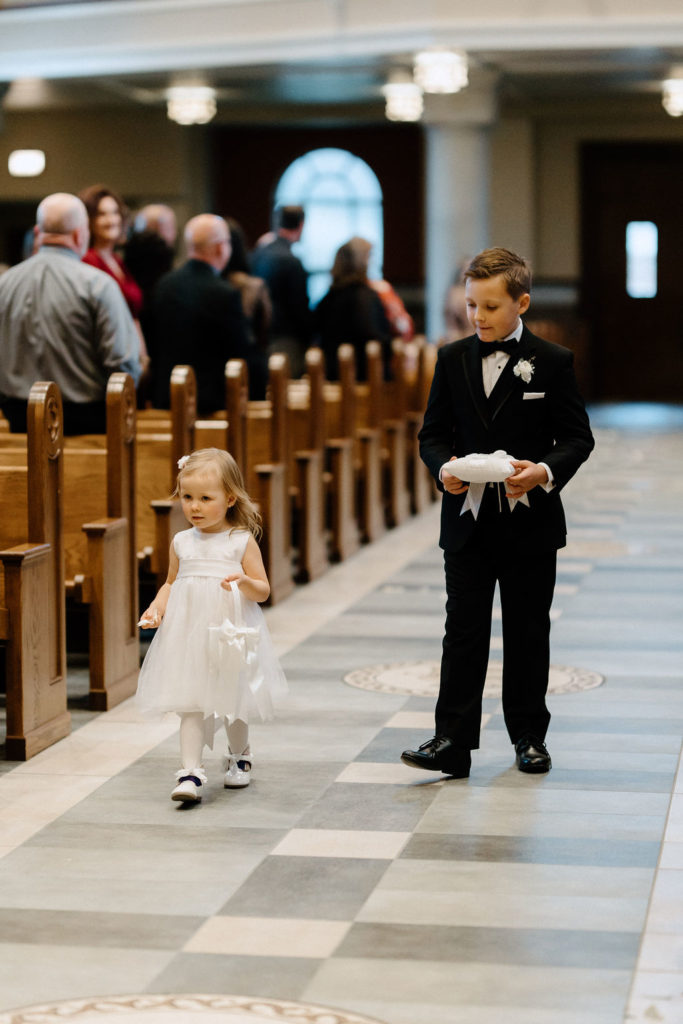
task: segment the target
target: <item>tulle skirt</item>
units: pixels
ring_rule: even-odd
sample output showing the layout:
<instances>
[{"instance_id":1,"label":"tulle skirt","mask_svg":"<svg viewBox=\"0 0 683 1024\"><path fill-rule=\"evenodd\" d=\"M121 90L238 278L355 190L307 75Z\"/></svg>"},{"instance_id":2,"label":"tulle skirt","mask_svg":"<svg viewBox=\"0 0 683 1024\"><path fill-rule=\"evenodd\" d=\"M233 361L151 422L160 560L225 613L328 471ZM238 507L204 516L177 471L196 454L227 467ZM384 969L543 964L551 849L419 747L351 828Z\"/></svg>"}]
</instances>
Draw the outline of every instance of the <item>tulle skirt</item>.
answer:
<instances>
[{"instance_id":1,"label":"tulle skirt","mask_svg":"<svg viewBox=\"0 0 683 1024\"><path fill-rule=\"evenodd\" d=\"M206 717L214 715L247 722L255 716L265 721L273 716L274 702L286 692L286 681L275 652L260 605L241 596L242 615L246 626L258 630L258 649L250 665L236 668L217 638L224 620L235 621L233 594L221 588L219 579L205 576L179 577L173 583L165 615L149 648L140 672L136 702L145 715L159 715L171 711L179 713L202 711Z\"/></svg>"}]
</instances>

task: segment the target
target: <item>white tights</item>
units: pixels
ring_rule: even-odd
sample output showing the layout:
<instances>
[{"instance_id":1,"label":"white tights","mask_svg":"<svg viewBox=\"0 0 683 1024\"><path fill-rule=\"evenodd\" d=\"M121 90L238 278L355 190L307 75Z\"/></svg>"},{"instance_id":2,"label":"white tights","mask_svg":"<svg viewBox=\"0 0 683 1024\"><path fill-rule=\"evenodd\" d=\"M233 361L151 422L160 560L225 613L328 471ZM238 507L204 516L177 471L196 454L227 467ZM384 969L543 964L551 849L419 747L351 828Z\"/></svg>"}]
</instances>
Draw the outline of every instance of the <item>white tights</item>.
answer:
<instances>
[{"instance_id":1,"label":"white tights","mask_svg":"<svg viewBox=\"0 0 683 1024\"><path fill-rule=\"evenodd\" d=\"M203 749L205 742L205 715L201 712L189 712L180 714L180 749L182 766L183 770L190 772L201 767ZM228 719L224 717L224 721L231 753L238 755L249 752L248 724L242 720L237 719L229 725Z\"/></svg>"}]
</instances>

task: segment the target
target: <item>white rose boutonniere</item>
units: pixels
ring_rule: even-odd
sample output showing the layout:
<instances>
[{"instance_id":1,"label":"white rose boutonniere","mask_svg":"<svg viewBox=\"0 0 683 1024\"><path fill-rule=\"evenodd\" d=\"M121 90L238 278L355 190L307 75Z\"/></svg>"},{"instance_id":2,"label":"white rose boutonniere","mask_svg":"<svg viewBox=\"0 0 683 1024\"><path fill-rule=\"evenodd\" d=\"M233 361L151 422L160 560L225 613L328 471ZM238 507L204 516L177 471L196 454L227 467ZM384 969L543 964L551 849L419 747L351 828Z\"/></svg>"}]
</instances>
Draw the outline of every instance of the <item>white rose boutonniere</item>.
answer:
<instances>
[{"instance_id":1,"label":"white rose boutonniere","mask_svg":"<svg viewBox=\"0 0 683 1024\"><path fill-rule=\"evenodd\" d=\"M530 382L534 372L533 357L531 361L520 359L513 368L514 375L521 378L525 384Z\"/></svg>"}]
</instances>

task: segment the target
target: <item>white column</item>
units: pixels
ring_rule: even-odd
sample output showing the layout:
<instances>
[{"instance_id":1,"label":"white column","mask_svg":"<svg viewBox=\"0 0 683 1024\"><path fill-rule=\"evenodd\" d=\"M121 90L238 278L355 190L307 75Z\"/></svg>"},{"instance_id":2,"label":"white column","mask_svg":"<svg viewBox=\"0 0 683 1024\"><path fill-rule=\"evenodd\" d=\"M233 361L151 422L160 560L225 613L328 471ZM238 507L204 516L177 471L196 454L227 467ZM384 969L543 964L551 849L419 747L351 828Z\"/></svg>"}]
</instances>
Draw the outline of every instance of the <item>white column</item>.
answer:
<instances>
[{"instance_id":1,"label":"white column","mask_svg":"<svg viewBox=\"0 0 683 1024\"><path fill-rule=\"evenodd\" d=\"M425 294L426 336L431 341L436 341L444 332L443 307L446 292L463 260L489 245L489 127L495 117L495 82L487 77L454 96L426 96L424 123L426 146L425 204L426 216L426 287Z\"/></svg>"}]
</instances>

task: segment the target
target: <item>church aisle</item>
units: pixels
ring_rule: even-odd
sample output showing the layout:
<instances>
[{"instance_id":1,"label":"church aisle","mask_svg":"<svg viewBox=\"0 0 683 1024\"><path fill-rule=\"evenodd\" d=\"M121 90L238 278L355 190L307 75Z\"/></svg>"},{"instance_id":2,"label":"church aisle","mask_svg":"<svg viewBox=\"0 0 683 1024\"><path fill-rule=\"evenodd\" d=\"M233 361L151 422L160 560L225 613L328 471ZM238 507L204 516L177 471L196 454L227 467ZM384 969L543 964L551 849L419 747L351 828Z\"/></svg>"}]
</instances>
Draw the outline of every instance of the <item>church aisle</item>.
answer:
<instances>
[{"instance_id":1,"label":"church aisle","mask_svg":"<svg viewBox=\"0 0 683 1024\"><path fill-rule=\"evenodd\" d=\"M554 766L549 776L521 775L503 727L499 696L500 620L495 619L482 740L469 780L447 780L403 767L399 752L430 736L445 597L436 505L266 613L289 679L290 693L275 722L253 727L254 776L247 791L223 790L220 749L206 756L209 784L201 806L182 807L168 799L177 763L177 724L143 724L129 702L86 723L67 740L0 775L0 1024L28 1022L20 1008L44 1004L41 1024L67 1020L96 1024L115 1019L128 1024L255 1024L277 1020L322 1024L409 1024L420 1018L451 1024L594 1024L683 1019L683 775L678 774L683 723L683 524L680 513L683 482L670 471L683 460L683 435L674 429L618 426L597 415L597 451L564 492L571 536L561 555L553 614L550 747Z\"/></svg>"}]
</instances>

